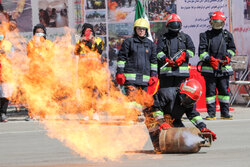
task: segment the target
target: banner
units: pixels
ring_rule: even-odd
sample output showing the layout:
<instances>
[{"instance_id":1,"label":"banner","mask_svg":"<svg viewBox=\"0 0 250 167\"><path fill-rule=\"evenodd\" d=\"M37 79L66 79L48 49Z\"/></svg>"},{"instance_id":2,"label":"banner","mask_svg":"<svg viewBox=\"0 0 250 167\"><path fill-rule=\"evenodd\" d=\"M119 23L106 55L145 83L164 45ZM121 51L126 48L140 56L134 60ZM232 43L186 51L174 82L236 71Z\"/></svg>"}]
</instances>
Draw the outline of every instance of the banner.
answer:
<instances>
[{"instance_id":1,"label":"banner","mask_svg":"<svg viewBox=\"0 0 250 167\"><path fill-rule=\"evenodd\" d=\"M209 0L184 0L182 1L177 1L177 13L181 18L183 26L182 27L182 31L186 33L191 36L192 39L196 48L196 56L193 57L195 58L190 59L190 63L195 66L198 61L199 61L198 53L199 39L199 34L206 31L206 30L211 29L211 27L209 23L210 18L209 17L209 13L212 13L216 11L221 11L225 14L226 18L226 22L224 28L229 30L229 11L228 0L217 0L213 1Z\"/></svg>"},{"instance_id":2,"label":"banner","mask_svg":"<svg viewBox=\"0 0 250 167\"><path fill-rule=\"evenodd\" d=\"M237 54L240 55L248 55L248 59L249 61L250 59L250 49L249 45L250 41L250 0L232 0L232 32L234 36L235 44L236 42ZM250 63L248 60L249 66L250 64Z\"/></svg>"}]
</instances>

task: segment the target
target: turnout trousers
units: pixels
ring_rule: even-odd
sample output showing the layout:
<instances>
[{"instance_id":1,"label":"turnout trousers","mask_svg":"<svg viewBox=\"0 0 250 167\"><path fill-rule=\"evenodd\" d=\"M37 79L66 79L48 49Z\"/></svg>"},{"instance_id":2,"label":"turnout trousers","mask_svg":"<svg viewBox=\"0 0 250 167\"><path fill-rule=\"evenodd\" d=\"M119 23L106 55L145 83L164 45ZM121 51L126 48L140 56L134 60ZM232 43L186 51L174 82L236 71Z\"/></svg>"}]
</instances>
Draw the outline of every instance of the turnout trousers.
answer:
<instances>
[{"instance_id":1,"label":"turnout trousers","mask_svg":"<svg viewBox=\"0 0 250 167\"><path fill-rule=\"evenodd\" d=\"M230 99L229 92L229 76L217 77L210 77L204 76L206 84L206 98L207 108L207 112L209 116L214 117L216 116L216 87L218 91L218 100L219 100L221 116L225 117L229 115L229 97Z\"/></svg>"}]
</instances>

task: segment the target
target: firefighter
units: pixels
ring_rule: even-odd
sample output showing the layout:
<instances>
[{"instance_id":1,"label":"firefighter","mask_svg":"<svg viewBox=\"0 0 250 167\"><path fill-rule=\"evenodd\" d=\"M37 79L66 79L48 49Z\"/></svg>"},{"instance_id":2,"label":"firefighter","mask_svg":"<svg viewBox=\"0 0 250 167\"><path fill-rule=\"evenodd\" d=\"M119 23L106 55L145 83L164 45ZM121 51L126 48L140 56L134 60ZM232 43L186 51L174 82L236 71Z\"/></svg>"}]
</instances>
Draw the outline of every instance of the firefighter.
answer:
<instances>
[{"instance_id":1,"label":"firefighter","mask_svg":"<svg viewBox=\"0 0 250 167\"><path fill-rule=\"evenodd\" d=\"M216 134L211 131L212 130L207 129L206 125L203 120L199 113L196 111L196 107L195 103L200 97L202 93L202 88L199 82L193 78L182 83L180 87L176 87L162 88L154 95L154 102L153 106L144 110L144 113L146 117L146 125L149 131L150 137L152 141L155 151L159 151L159 134L161 129L167 129L173 127L185 127L181 119L184 113L185 113L188 119L202 132L210 132L214 141L216 138Z\"/></svg>"},{"instance_id":2,"label":"firefighter","mask_svg":"<svg viewBox=\"0 0 250 167\"><path fill-rule=\"evenodd\" d=\"M210 17L210 22L212 29L200 34L199 53L200 58L203 62L202 66L201 71L202 76L204 76L206 84L206 99L208 116L205 118L208 120L212 120L216 119L216 87L218 91L218 96L220 107L221 119L230 119L234 118L229 114L229 89L228 91L229 85L229 76L233 75L233 71L230 63L231 59L235 54L236 46L235 48L234 40L232 34L223 28L225 24L225 18L224 14L220 11L215 11Z\"/></svg>"},{"instance_id":3,"label":"firefighter","mask_svg":"<svg viewBox=\"0 0 250 167\"><path fill-rule=\"evenodd\" d=\"M147 87L152 85L157 82L157 67L156 46L152 41L147 38L148 36L149 23L144 18L140 18L135 21L133 26L134 30L134 34L133 37L126 39L123 43L118 55L118 65L117 69L116 80L119 85L124 85L125 94L129 96L131 101L134 101L133 96L130 96L135 91L139 89L147 91Z\"/></svg>"},{"instance_id":4,"label":"firefighter","mask_svg":"<svg viewBox=\"0 0 250 167\"><path fill-rule=\"evenodd\" d=\"M160 88L165 88L169 87L180 86L181 82L185 81L185 79L189 77L189 67L188 69L189 58L193 57L195 52L195 48L192 40L190 36L180 31L182 27L182 23L180 17L173 13L167 18L166 25L167 33L163 34L159 39L157 43L157 55L159 70Z\"/></svg>"},{"instance_id":5,"label":"firefighter","mask_svg":"<svg viewBox=\"0 0 250 167\"><path fill-rule=\"evenodd\" d=\"M84 120L89 120L89 116L93 115L92 116L92 119L98 121L99 121L98 106L97 104L99 99L101 98L101 93L99 92L106 92L105 87L106 89L105 84L104 84L96 83L96 79L95 79L90 75L95 74L97 74L98 76L98 71L103 71L102 66L101 55L103 51L104 47L104 43L102 39L99 37L95 37L95 32L92 24L87 23L84 23L82 27L81 35L81 39L76 43L74 53L77 57L78 61L78 79L79 89L78 96L80 96L81 92L85 90L88 90L84 92L89 92L89 96L91 96L95 100L88 105L86 103L83 105L91 107L94 110L93 113L88 113L84 118ZM90 110L90 108L84 108L85 111ZM94 52L95 52L98 54L87 54ZM91 74L89 70L93 70ZM106 81L103 81L103 83L106 83ZM89 74L89 75L86 75L86 73ZM100 85L104 85L104 86L100 86ZM88 66L88 68L85 67Z\"/></svg>"},{"instance_id":6,"label":"firefighter","mask_svg":"<svg viewBox=\"0 0 250 167\"><path fill-rule=\"evenodd\" d=\"M42 24L37 24L33 29L33 38L28 42L27 47L27 56L29 59L29 69L28 78L33 85L31 86L39 86L41 82L46 83L46 80L53 75L52 69L51 68L51 64L55 55L53 52L54 45L53 42L47 39L47 34L45 26ZM25 118L26 121L28 121L32 118L31 113L28 113L28 117ZM41 111L40 116L42 116L43 117L45 113Z\"/></svg>"},{"instance_id":7,"label":"firefighter","mask_svg":"<svg viewBox=\"0 0 250 167\"><path fill-rule=\"evenodd\" d=\"M10 72L9 69L10 71L10 59L13 55L14 48L11 42L5 39L5 34L4 30L1 29L0 32L0 122L7 122L8 120L6 114L8 106L9 100L8 101L9 96L11 96L8 92L10 89L9 84L7 84L2 75L3 70L6 72ZM3 68L9 68L7 70ZM6 91L6 89L7 87L8 91ZM2 29L2 26L1 27Z\"/></svg>"}]
</instances>

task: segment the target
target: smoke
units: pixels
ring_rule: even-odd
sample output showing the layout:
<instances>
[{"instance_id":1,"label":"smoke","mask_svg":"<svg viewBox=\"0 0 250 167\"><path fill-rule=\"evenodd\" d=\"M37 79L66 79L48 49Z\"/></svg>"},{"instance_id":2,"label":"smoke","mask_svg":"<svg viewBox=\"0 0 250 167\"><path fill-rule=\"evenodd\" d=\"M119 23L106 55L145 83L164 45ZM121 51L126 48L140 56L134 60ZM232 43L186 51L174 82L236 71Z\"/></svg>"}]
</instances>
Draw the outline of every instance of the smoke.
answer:
<instances>
[{"instance_id":1,"label":"smoke","mask_svg":"<svg viewBox=\"0 0 250 167\"><path fill-rule=\"evenodd\" d=\"M195 135L188 131L183 131L182 135L184 139L184 142L187 147L192 147L193 145L197 145L196 144L201 142L205 140L203 139L199 136Z\"/></svg>"}]
</instances>

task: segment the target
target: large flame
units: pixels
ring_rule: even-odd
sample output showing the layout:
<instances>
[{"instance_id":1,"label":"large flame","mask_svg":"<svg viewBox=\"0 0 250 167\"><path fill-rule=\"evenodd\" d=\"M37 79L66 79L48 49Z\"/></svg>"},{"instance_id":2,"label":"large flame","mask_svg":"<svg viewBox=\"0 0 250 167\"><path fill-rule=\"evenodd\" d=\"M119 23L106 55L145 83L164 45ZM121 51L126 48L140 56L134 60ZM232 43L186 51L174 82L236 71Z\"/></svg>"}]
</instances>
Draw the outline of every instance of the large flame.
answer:
<instances>
[{"instance_id":1,"label":"large flame","mask_svg":"<svg viewBox=\"0 0 250 167\"><path fill-rule=\"evenodd\" d=\"M16 51L11 59L1 55L2 72L2 76L5 82L10 83L15 89L13 96L11 97L13 101L27 105L31 116L40 120L48 131L48 135L53 138L56 138L62 142L81 156L94 161L106 159L116 160L123 155L126 150L142 149L148 138L147 132L143 126L134 125L133 122L137 117L138 113L136 109L128 106L129 99L121 93L119 89L112 84L108 67L106 63L100 63L100 56L97 52L93 52L86 49L86 54L83 59L76 57L72 54L74 50L74 46L71 42L71 37L72 31L69 29L65 29L66 34L53 42L53 45L39 48L39 45L34 49L29 50L29 58L27 57L26 48L27 41L16 32L7 33L8 39L15 46ZM93 123L86 125L82 118L85 114L90 116L95 112L106 116L106 120ZM112 122L114 117L122 118L124 123L122 126L112 125L104 125L104 122ZM144 103L143 98L137 98L140 103Z\"/></svg>"}]
</instances>

